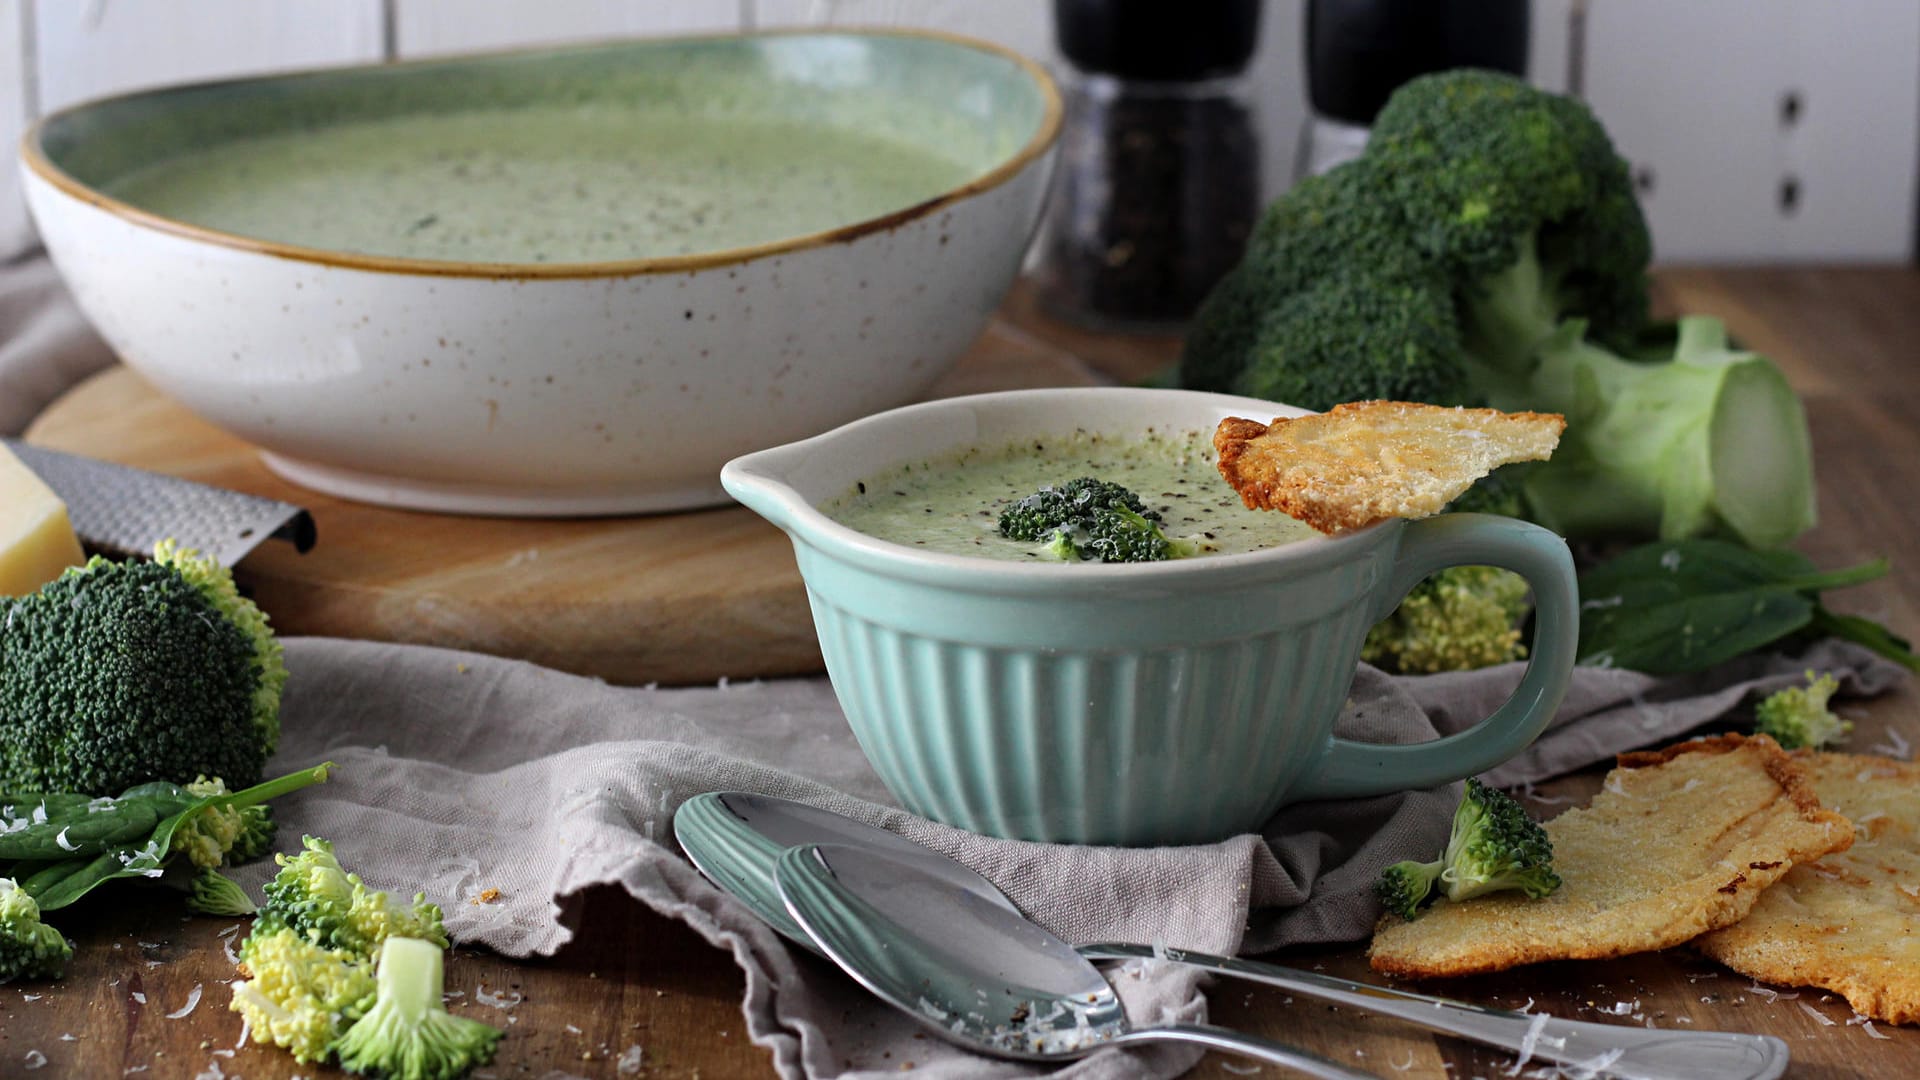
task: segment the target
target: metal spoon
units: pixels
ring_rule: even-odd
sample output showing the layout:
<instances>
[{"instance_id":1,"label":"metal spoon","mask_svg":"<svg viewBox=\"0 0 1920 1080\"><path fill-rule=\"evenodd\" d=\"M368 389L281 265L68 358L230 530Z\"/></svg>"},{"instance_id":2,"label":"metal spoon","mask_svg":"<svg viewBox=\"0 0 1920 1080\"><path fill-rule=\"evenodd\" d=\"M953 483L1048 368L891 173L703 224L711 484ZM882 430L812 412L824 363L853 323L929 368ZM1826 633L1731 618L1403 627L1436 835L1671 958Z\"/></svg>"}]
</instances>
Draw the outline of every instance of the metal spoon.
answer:
<instances>
[{"instance_id":1,"label":"metal spoon","mask_svg":"<svg viewBox=\"0 0 1920 1080\"><path fill-rule=\"evenodd\" d=\"M1201 1024L1132 1027L1113 989L1093 966L1065 943L1003 904L995 904L914 863L844 845L804 845L788 849L776 862L776 883L789 914L840 967L873 993L949 1041L997 1057L1041 1062L1078 1058L1109 1046L1176 1041L1251 1057L1324 1080L1372 1080L1376 1078L1299 1049L1258 1037Z\"/></svg>"},{"instance_id":2,"label":"metal spoon","mask_svg":"<svg viewBox=\"0 0 1920 1080\"><path fill-rule=\"evenodd\" d=\"M832 812L787 799L744 792L710 792L687 800L676 812L673 823L676 838L697 869L710 880L746 903L757 916L795 943L819 954L822 950L789 916L775 885L775 863L786 849L805 844L841 844L874 850L915 865L984 900L1015 911L1014 905L982 876L957 861L889 831Z\"/></svg>"},{"instance_id":3,"label":"metal spoon","mask_svg":"<svg viewBox=\"0 0 1920 1080\"><path fill-rule=\"evenodd\" d=\"M1141 945L1104 943L1079 946L1077 953L1091 959L1155 958L1193 965L1224 976L1265 983L1296 993L1368 1010L1553 1064L1590 1066L1618 1050L1621 1054L1593 1073L1631 1080L1687 1080L1704 1075L1739 1080L1773 1080L1783 1074L1789 1059L1787 1044L1777 1038L1737 1033L1634 1028L1507 1011L1253 961ZM811 843L852 845L915 863L985 903L1017 911L996 886L965 866L892 832L790 800L735 791L701 795L684 803L675 819L676 836L696 866L790 939L817 953L821 949L789 916L775 884L775 863L786 848Z\"/></svg>"}]
</instances>

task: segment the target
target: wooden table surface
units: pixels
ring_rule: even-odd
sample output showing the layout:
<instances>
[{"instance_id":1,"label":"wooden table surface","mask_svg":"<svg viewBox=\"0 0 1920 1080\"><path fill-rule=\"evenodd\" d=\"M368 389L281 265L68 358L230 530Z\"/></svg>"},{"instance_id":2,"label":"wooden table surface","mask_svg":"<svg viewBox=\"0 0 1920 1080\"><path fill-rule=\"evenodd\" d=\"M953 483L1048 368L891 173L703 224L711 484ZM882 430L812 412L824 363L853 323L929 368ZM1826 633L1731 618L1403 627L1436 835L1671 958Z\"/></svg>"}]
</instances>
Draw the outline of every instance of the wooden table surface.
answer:
<instances>
[{"instance_id":1,"label":"wooden table surface","mask_svg":"<svg viewBox=\"0 0 1920 1080\"><path fill-rule=\"evenodd\" d=\"M1920 354L1920 272L1903 269L1666 270L1658 277L1662 301L1676 310L1720 314L1743 342L1776 358L1805 398L1815 442L1822 524L1800 544L1821 566L1850 563L1883 553L1895 559L1890 577L1830 598L1835 608L1874 616L1910 638L1920 635ZM619 1058L639 1046L647 1077L770 1076L770 1056L745 1038L740 1010L743 981L727 955L609 888L572 898L565 915L579 942L549 961L517 962L457 948L448 963L449 985L470 991L454 1010L511 1024L493 1073L502 1077L623 1077ZM84 903L61 923L79 945L67 980L0 987L0 1077L120 1076L261 1078L327 1074L268 1049L237 1047L240 1023L225 1007L232 970L220 937L235 921L184 917L171 897L138 911ZM1534 1006L1566 1017L1774 1033L1790 1042L1796 1080L1891 1079L1920 1076L1920 1030L1879 1026L1880 1039L1847 1022L1852 1010L1815 990L1775 1001L1742 978L1681 949L1609 962L1552 964L1427 988L1502 1007ZM1221 982L1209 991L1212 1021L1290 1041L1387 1077L1444 1080L1502 1076L1513 1058L1385 1020L1261 988ZM1012 320L1121 379L1142 377L1172 354L1172 341L1105 338L1057 326L1033 311L1024 293L1008 301ZM1910 685L1872 702L1847 704L1858 723L1854 745L1872 746L1891 728L1920 746L1920 697ZM1368 977L1357 947L1283 951L1268 958L1350 977ZM1582 800L1598 788L1598 770L1541 787L1545 796ZM510 1015L473 1003L472 988L523 995ZM1247 1076L1250 1065L1213 1055L1192 1076ZM46 1057L44 1069L28 1071L29 1052ZM176 1019L168 1018L198 996L198 1007Z\"/></svg>"}]
</instances>

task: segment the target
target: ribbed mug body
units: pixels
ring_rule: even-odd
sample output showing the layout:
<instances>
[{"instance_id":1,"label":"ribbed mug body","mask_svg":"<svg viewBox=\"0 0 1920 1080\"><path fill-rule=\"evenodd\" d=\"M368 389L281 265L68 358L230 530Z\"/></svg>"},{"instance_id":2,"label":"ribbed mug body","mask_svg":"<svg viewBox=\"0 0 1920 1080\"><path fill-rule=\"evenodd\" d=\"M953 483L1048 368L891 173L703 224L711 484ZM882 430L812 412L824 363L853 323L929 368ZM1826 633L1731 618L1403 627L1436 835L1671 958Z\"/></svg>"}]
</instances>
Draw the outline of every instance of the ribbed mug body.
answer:
<instances>
[{"instance_id":1,"label":"ribbed mug body","mask_svg":"<svg viewBox=\"0 0 1920 1080\"><path fill-rule=\"evenodd\" d=\"M827 669L853 732L880 777L905 808L983 834L1040 841L1139 846L1210 842L1260 827L1286 800L1289 789L1321 756L1346 696L1366 631L1378 617L1373 596L1391 567L1398 523L1328 558L1283 565L1220 560L1179 577L1136 583L1108 580L1096 591L1001 581L985 567L977 579L924 580L845 560L806 543L796 544Z\"/></svg>"}]
</instances>

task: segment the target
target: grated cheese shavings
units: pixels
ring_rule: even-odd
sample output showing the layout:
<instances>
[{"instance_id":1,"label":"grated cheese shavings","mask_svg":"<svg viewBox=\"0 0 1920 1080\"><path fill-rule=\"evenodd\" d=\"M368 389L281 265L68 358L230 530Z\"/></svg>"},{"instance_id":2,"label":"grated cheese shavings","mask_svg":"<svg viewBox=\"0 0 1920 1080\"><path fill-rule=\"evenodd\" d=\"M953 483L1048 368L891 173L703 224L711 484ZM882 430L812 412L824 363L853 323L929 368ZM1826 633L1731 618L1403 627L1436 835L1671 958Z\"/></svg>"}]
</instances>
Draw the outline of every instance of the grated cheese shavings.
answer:
<instances>
[{"instance_id":1,"label":"grated cheese shavings","mask_svg":"<svg viewBox=\"0 0 1920 1080\"><path fill-rule=\"evenodd\" d=\"M1803 1001L1798 1003L1799 1007L1823 1026L1835 1026L1835 1021L1808 1003Z\"/></svg>"},{"instance_id":2,"label":"grated cheese shavings","mask_svg":"<svg viewBox=\"0 0 1920 1080\"><path fill-rule=\"evenodd\" d=\"M503 1011L512 1009L523 1001L523 995L517 992L509 991L496 994L488 991L483 983L476 988L474 999L480 1003Z\"/></svg>"},{"instance_id":3,"label":"grated cheese shavings","mask_svg":"<svg viewBox=\"0 0 1920 1080\"><path fill-rule=\"evenodd\" d=\"M1534 1014L1521 1041L1514 1064L1505 1071L1507 1076L1517 1076L1531 1059L1541 1037L1543 1031L1550 1018L1547 1013Z\"/></svg>"},{"instance_id":4,"label":"grated cheese shavings","mask_svg":"<svg viewBox=\"0 0 1920 1080\"><path fill-rule=\"evenodd\" d=\"M1903 760L1910 760L1912 756L1912 744L1895 729L1889 728L1885 732L1885 742L1871 747L1871 751L1882 756Z\"/></svg>"},{"instance_id":5,"label":"grated cheese shavings","mask_svg":"<svg viewBox=\"0 0 1920 1080\"><path fill-rule=\"evenodd\" d=\"M184 1005L176 1011L165 1014L165 1018L175 1020L183 1018L191 1014L197 1007L201 999L203 988L202 984L196 983L189 993Z\"/></svg>"}]
</instances>

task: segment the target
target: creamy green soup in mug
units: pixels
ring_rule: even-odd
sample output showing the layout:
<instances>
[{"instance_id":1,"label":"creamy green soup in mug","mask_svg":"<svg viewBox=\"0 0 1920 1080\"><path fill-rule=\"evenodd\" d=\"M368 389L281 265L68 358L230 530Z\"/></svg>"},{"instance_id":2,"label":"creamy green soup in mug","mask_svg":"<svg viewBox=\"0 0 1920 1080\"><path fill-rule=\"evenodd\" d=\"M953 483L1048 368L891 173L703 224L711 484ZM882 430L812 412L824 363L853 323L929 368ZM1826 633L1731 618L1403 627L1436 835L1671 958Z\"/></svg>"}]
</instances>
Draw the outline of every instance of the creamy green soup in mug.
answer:
<instances>
[{"instance_id":1,"label":"creamy green soup in mug","mask_svg":"<svg viewBox=\"0 0 1920 1080\"><path fill-rule=\"evenodd\" d=\"M1138 494L1149 510L1158 511L1165 535L1197 541L1205 554L1244 553L1317 535L1310 527L1282 513L1248 509L1216 469L1210 432L1188 431L1118 438L1086 433L995 447L978 447L929 461L910 464L864 480L853 490L819 508L832 519L866 535L935 552L1016 561L1056 561L1042 545L1003 538L997 530L999 515L1007 506L1044 487L1087 476L1119 484Z\"/></svg>"}]
</instances>

